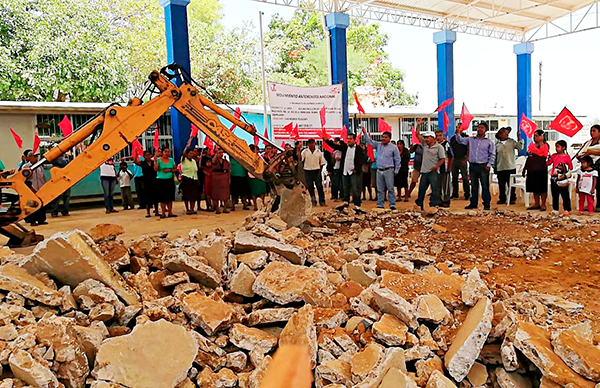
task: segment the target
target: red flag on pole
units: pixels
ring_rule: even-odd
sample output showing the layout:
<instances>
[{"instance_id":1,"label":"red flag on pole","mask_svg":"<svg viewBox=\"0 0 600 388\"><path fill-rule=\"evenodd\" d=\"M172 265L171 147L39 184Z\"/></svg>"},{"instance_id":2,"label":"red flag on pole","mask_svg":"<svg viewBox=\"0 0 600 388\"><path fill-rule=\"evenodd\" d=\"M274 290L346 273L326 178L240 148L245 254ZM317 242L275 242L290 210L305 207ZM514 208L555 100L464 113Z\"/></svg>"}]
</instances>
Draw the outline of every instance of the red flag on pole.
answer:
<instances>
[{"instance_id":1,"label":"red flag on pole","mask_svg":"<svg viewBox=\"0 0 600 388\"><path fill-rule=\"evenodd\" d=\"M284 129L291 137L294 127L293 122L291 122L289 123L283 127L283 131Z\"/></svg>"},{"instance_id":2,"label":"red flag on pole","mask_svg":"<svg viewBox=\"0 0 600 388\"><path fill-rule=\"evenodd\" d=\"M259 143L260 140L258 136L254 135L253 142L254 140L254 146L257 147L258 147Z\"/></svg>"},{"instance_id":3,"label":"red flag on pole","mask_svg":"<svg viewBox=\"0 0 600 388\"><path fill-rule=\"evenodd\" d=\"M454 98L450 98L442 102L442 104L434 111L437 112L438 112L442 110L451 105L454 100Z\"/></svg>"},{"instance_id":4,"label":"red flag on pole","mask_svg":"<svg viewBox=\"0 0 600 388\"><path fill-rule=\"evenodd\" d=\"M361 104L359 100L356 92L354 92L354 98L356 102L358 111L362 114L366 114L364 109Z\"/></svg>"},{"instance_id":5,"label":"red flag on pole","mask_svg":"<svg viewBox=\"0 0 600 388\"><path fill-rule=\"evenodd\" d=\"M362 130L359 130L357 134L356 135L356 143L360 143L360 139L362 135Z\"/></svg>"},{"instance_id":6,"label":"red flag on pole","mask_svg":"<svg viewBox=\"0 0 600 388\"><path fill-rule=\"evenodd\" d=\"M567 136L572 137L581 130L583 126L575 116L565 107L561 112L552 122L549 126L549 128L557 131L566 135Z\"/></svg>"},{"instance_id":7,"label":"red flag on pole","mask_svg":"<svg viewBox=\"0 0 600 388\"><path fill-rule=\"evenodd\" d=\"M321 128L325 128L326 120L326 108L324 104L320 111L320 116Z\"/></svg>"},{"instance_id":8,"label":"red flag on pole","mask_svg":"<svg viewBox=\"0 0 600 388\"><path fill-rule=\"evenodd\" d=\"M343 128L341 134L341 140L345 142L347 141L347 136L348 132L346 127L344 123Z\"/></svg>"},{"instance_id":9,"label":"red flag on pole","mask_svg":"<svg viewBox=\"0 0 600 388\"><path fill-rule=\"evenodd\" d=\"M322 146L324 150L329 152L332 153L334 152L334 149L328 145L325 141L323 141Z\"/></svg>"},{"instance_id":10,"label":"red flag on pole","mask_svg":"<svg viewBox=\"0 0 600 388\"><path fill-rule=\"evenodd\" d=\"M367 145L367 155L370 159L370 160L374 162L375 160L375 156L373 147L371 145Z\"/></svg>"},{"instance_id":11,"label":"red flag on pole","mask_svg":"<svg viewBox=\"0 0 600 388\"><path fill-rule=\"evenodd\" d=\"M282 141L281 146L281 148L285 148L286 143L284 142L286 141Z\"/></svg>"},{"instance_id":12,"label":"red flag on pole","mask_svg":"<svg viewBox=\"0 0 600 388\"><path fill-rule=\"evenodd\" d=\"M534 132L538 129L538 125L534 122L525 116L524 112L521 118L520 129L524 131L524 132L528 138L532 139Z\"/></svg>"},{"instance_id":13,"label":"red flag on pole","mask_svg":"<svg viewBox=\"0 0 600 388\"><path fill-rule=\"evenodd\" d=\"M34 139L32 151L34 154L36 153L40 145L41 141L39 137L37 132L35 132L34 137Z\"/></svg>"},{"instance_id":14,"label":"red flag on pole","mask_svg":"<svg viewBox=\"0 0 600 388\"><path fill-rule=\"evenodd\" d=\"M293 129L290 135L293 140L298 141L300 138L299 131L297 123L293 128Z\"/></svg>"},{"instance_id":15,"label":"red flag on pole","mask_svg":"<svg viewBox=\"0 0 600 388\"><path fill-rule=\"evenodd\" d=\"M392 127L386 122L383 119L379 118L378 121L379 132L381 133L386 132L392 132Z\"/></svg>"},{"instance_id":16,"label":"red flag on pole","mask_svg":"<svg viewBox=\"0 0 600 388\"><path fill-rule=\"evenodd\" d=\"M68 137L73 131L72 123L70 121L67 116L68 115L65 115L62 121L58 123L58 125L61 130L63 137Z\"/></svg>"},{"instance_id":17,"label":"red flag on pole","mask_svg":"<svg viewBox=\"0 0 600 388\"><path fill-rule=\"evenodd\" d=\"M23 143L23 142L20 136L11 128L10 127L10 132L14 139L19 149L20 148L21 150Z\"/></svg>"},{"instance_id":18,"label":"red flag on pole","mask_svg":"<svg viewBox=\"0 0 600 388\"><path fill-rule=\"evenodd\" d=\"M444 135L446 134L448 129L449 123L449 118L445 110L443 112L443 131Z\"/></svg>"},{"instance_id":19,"label":"red flag on pole","mask_svg":"<svg viewBox=\"0 0 600 388\"><path fill-rule=\"evenodd\" d=\"M331 139L331 135L328 134L324 128L322 130L321 128L321 132L320 134L321 138L325 138L329 140Z\"/></svg>"},{"instance_id":20,"label":"red flag on pole","mask_svg":"<svg viewBox=\"0 0 600 388\"><path fill-rule=\"evenodd\" d=\"M214 151L214 144L211 138L205 135L205 137L203 145L211 151L211 155Z\"/></svg>"},{"instance_id":21,"label":"red flag on pole","mask_svg":"<svg viewBox=\"0 0 600 388\"><path fill-rule=\"evenodd\" d=\"M190 137L192 138L197 137L199 130L200 129L193 124L191 124L191 130Z\"/></svg>"},{"instance_id":22,"label":"red flag on pole","mask_svg":"<svg viewBox=\"0 0 600 388\"><path fill-rule=\"evenodd\" d=\"M138 140L137 137L132 143L132 153L134 158L143 154L143 148L141 144Z\"/></svg>"},{"instance_id":23,"label":"red flag on pole","mask_svg":"<svg viewBox=\"0 0 600 388\"><path fill-rule=\"evenodd\" d=\"M155 124L155 129L153 142L153 146L155 153L159 148L159 131L158 124Z\"/></svg>"},{"instance_id":24,"label":"red flag on pole","mask_svg":"<svg viewBox=\"0 0 600 388\"><path fill-rule=\"evenodd\" d=\"M265 139L269 139L268 128L265 128L263 136Z\"/></svg>"},{"instance_id":25,"label":"red flag on pole","mask_svg":"<svg viewBox=\"0 0 600 388\"><path fill-rule=\"evenodd\" d=\"M470 126L471 123L474 118L470 113L467 108L465 104L463 103L462 109L460 117L461 123L461 127L459 127L463 130L467 130Z\"/></svg>"},{"instance_id":26,"label":"red flag on pole","mask_svg":"<svg viewBox=\"0 0 600 388\"><path fill-rule=\"evenodd\" d=\"M241 110L238 106L235 110L234 115L235 118L238 119L241 117ZM230 131L232 131L236 128L236 124L234 124L230 127Z\"/></svg>"},{"instance_id":27,"label":"red flag on pole","mask_svg":"<svg viewBox=\"0 0 600 388\"><path fill-rule=\"evenodd\" d=\"M411 144L419 144L420 146L420 142L417 135L416 136L416 131L414 126L411 126Z\"/></svg>"}]
</instances>

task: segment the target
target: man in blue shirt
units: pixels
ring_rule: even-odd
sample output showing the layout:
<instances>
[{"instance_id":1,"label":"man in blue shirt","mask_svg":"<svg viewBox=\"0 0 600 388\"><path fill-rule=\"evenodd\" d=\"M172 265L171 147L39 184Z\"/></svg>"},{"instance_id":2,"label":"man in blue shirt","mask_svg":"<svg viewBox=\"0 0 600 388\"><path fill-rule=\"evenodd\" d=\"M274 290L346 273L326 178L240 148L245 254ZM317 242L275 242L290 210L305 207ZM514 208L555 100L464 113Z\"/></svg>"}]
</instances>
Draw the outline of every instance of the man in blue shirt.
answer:
<instances>
[{"instance_id":1,"label":"man in blue shirt","mask_svg":"<svg viewBox=\"0 0 600 388\"><path fill-rule=\"evenodd\" d=\"M377 153L376 161L377 165L377 208L384 208L385 192L387 189L390 209L395 210L395 199L394 176L399 172L401 159L398 149L395 145L390 143L391 139L391 132L384 132L382 135L382 141L378 142L371 139L364 126L362 130L368 144L372 146Z\"/></svg>"}]
</instances>

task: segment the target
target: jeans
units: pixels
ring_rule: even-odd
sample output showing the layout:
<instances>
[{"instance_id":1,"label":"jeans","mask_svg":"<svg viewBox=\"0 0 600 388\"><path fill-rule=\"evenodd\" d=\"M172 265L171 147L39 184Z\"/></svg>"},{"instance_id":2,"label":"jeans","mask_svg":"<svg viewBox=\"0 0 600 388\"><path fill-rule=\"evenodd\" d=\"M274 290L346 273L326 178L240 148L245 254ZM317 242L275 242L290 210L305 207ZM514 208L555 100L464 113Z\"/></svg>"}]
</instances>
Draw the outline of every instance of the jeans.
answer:
<instances>
[{"instance_id":1,"label":"jeans","mask_svg":"<svg viewBox=\"0 0 600 388\"><path fill-rule=\"evenodd\" d=\"M482 191L482 202L485 207L489 207L491 201L490 186L489 175L489 171L484 171L485 167L487 167L486 163L475 164L477 163L471 163L470 166L471 184L471 188L472 194L470 202L470 206L474 207L478 207L479 186L481 183Z\"/></svg>"},{"instance_id":2,"label":"jeans","mask_svg":"<svg viewBox=\"0 0 600 388\"><path fill-rule=\"evenodd\" d=\"M384 171L378 168L376 177L377 201L377 205L380 209L384 207L384 201L386 189L391 209L392 208L395 208L395 200L396 200L394 184L394 168L390 168Z\"/></svg>"},{"instance_id":3,"label":"jeans","mask_svg":"<svg viewBox=\"0 0 600 388\"><path fill-rule=\"evenodd\" d=\"M51 215L56 216L58 215L61 201L62 200L63 205L60 211L62 215L69 215L69 204L71 191L72 190L68 189L53 201L51 203Z\"/></svg>"},{"instance_id":4,"label":"jeans","mask_svg":"<svg viewBox=\"0 0 600 388\"><path fill-rule=\"evenodd\" d=\"M467 168L467 163L462 159L454 159L452 165L451 169L452 177L453 197L458 199L459 191L459 172L461 176L463 181L463 189L465 198L470 198L470 185L468 173Z\"/></svg>"},{"instance_id":5,"label":"jeans","mask_svg":"<svg viewBox=\"0 0 600 388\"><path fill-rule=\"evenodd\" d=\"M135 207L134 204L131 190L131 186L126 186L124 187L120 187L122 202L124 209L128 209L129 208L133 209Z\"/></svg>"},{"instance_id":6,"label":"jeans","mask_svg":"<svg viewBox=\"0 0 600 388\"><path fill-rule=\"evenodd\" d=\"M438 192L438 205L450 206L451 200L452 190L452 186L450 181L451 179L451 171L446 171L444 172L440 172L437 192Z\"/></svg>"},{"instance_id":7,"label":"jeans","mask_svg":"<svg viewBox=\"0 0 600 388\"><path fill-rule=\"evenodd\" d=\"M343 175L343 181L344 195L343 199L346 203L350 201L350 193L352 193L353 203L354 205L359 206L361 205L361 195L360 191L361 185L361 173L354 173L350 175Z\"/></svg>"},{"instance_id":8,"label":"jeans","mask_svg":"<svg viewBox=\"0 0 600 388\"><path fill-rule=\"evenodd\" d=\"M143 177L135 177L134 179L136 192L139 206L141 208L146 208L145 204L144 187Z\"/></svg>"},{"instance_id":9,"label":"jeans","mask_svg":"<svg viewBox=\"0 0 600 388\"><path fill-rule=\"evenodd\" d=\"M319 198L319 204L325 204L325 196L322 181L321 170L304 170L305 174L305 177L309 193L310 194L312 203L316 205L315 190L315 186L316 186Z\"/></svg>"},{"instance_id":10,"label":"jeans","mask_svg":"<svg viewBox=\"0 0 600 388\"><path fill-rule=\"evenodd\" d=\"M561 196L563 200L563 205L564 211L570 212L572 210L571 205L571 201L570 197L569 186L560 187L554 180L551 180L551 186L552 202L553 210L559 211L559 204Z\"/></svg>"},{"instance_id":11,"label":"jeans","mask_svg":"<svg viewBox=\"0 0 600 388\"><path fill-rule=\"evenodd\" d=\"M342 175L343 173L342 169L341 168L339 169L334 169L333 171L332 194L332 199L341 199L342 197L342 193L345 193Z\"/></svg>"},{"instance_id":12,"label":"jeans","mask_svg":"<svg viewBox=\"0 0 600 388\"><path fill-rule=\"evenodd\" d=\"M431 186L431 195L429 205L431 207L439 206L439 190L438 186L440 177L438 172L431 172L427 173L421 173L420 178L418 196L416 203L422 210L424 201L429 186Z\"/></svg>"},{"instance_id":13,"label":"jeans","mask_svg":"<svg viewBox=\"0 0 600 388\"><path fill-rule=\"evenodd\" d=\"M101 183L104 195L105 210L113 210L113 196L115 188L117 184L117 179L108 177L101 177Z\"/></svg>"},{"instance_id":14,"label":"jeans","mask_svg":"<svg viewBox=\"0 0 600 388\"><path fill-rule=\"evenodd\" d=\"M508 186L510 179L511 174L516 174L516 169L511 170L496 171L497 176L498 180L499 190L499 203L502 204L507 202L506 190ZM512 202L516 202L516 190L514 187L511 189L510 200Z\"/></svg>"}]
</instances>

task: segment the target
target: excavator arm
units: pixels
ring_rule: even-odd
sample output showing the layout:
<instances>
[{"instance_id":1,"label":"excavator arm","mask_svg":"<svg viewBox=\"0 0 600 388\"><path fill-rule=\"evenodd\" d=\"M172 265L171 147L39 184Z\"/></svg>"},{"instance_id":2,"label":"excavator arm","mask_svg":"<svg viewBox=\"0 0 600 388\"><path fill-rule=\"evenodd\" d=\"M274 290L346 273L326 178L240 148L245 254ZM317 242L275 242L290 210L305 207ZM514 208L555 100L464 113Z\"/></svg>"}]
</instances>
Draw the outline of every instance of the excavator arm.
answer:
<instances>
[{"instance_id":1,"label":"excavator arm","mask_svg":"<svg viewBox=\"0 0 600 388\"><path fill-rule=\"evenodd\" d=\"M236 118L200 94L196 88L185 82L179 88L164 75L154 70L148 79L161 91L159 95L144 103L138 98L132 99L127 106L111 105L81 127L70 136L44 154L42 159L32 167L23 169L9 177L0 177L0 189L15 191L18 197L5 212L0 211L0 232L9 238L9 246L27 245L40 241L43 237L28 231L17 223L49 203L97 169L104 162L125 148L163 115L170 107L174 107L241 164L252 174L260 179L274 182L276 186L284 185L289 188L303 186L295 180L296 172L291 153L282 152L275 156L267 166L264 159L252 152L246 143L235 135L220 122L218 116L222 116L251 134L259 136L255 127ZM94 141L81 153L64 167L53 167L50 171L50 179L36 192L25 183L35 169L42 168L44 163L53 161L85 140L93 134L97 135Z\"/></svg>"}]
</instances>

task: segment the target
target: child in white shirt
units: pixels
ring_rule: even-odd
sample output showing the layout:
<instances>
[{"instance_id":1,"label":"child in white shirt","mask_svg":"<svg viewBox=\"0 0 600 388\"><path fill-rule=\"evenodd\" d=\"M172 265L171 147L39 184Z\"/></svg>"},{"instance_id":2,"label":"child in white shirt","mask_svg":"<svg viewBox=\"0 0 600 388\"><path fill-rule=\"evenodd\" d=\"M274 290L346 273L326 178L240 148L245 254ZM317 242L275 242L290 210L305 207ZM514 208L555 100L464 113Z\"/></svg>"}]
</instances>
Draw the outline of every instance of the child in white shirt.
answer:
<instances>
[{"instance_id":1,"label":"child in white shirt","mask_svg":"<svg viewBox=\"0 0 600 388\"><path fill-rule=\"evenodd\" d=\"M134 209L134 204L132 196L131 187L131 181L133 178L133 174L128 170L126 162L122 161L119 166L119 172L118 177L121 193L122 202L124 210Z\"/></svg>"},{"instance_id":2,"label":"child in white shirt","mask_svg":"<svg viewBox=\"0 0 600 388\"><path fill-rule=\"evenodd\" d=\"M598 171L593 169L593 159L589 156L584 156L581 160L581 168L578 173L577 184L577 192L579 196L579 215L583 215L584 213L585 202L587 201L587 205L588 215L592 215L594 206L594 198L596 183L598 176Z\"/></svg>"}]
</instances>

